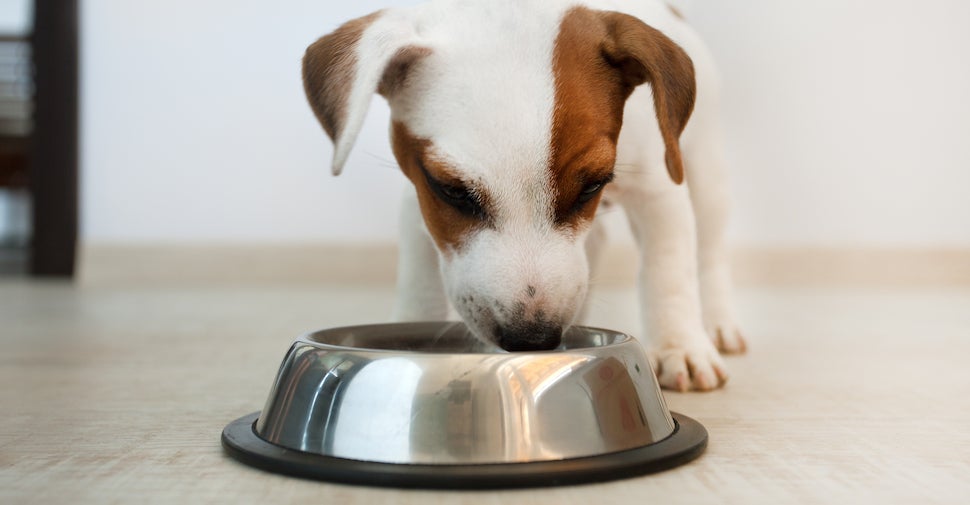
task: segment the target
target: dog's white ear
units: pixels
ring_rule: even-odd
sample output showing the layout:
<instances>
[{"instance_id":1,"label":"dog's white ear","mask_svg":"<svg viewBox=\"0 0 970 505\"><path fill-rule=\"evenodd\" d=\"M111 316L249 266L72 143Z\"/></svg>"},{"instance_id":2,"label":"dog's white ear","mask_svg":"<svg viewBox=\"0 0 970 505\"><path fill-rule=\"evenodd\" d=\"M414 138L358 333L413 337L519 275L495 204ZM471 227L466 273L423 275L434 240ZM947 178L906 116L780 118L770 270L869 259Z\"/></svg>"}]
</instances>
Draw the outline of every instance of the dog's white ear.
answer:
<instances>
[{"instance_id":1,"label":"dog's white ear","mask_svg":"<svg viewBox=\"0 0 970 505\"><path fill-rule=\"evenodd\" d=\"M307 48L302 67L304 88L310 105L323 128L334 143L333 175L340 174L359 133L374 93L378 91L387 98L402 87L410 69L417 60L430 53L429 49L417 46L413 26L408 20L390 11L379 11L372 14L347 22L331 33L319 39Z\"/></svg>"},{"instance_id":2,"label":"dog's white ear","mask_svg":"<svg viewBox=\"0 0 970 505\"><path fill-rule=\"evenodd\" d=\"M616 12L603 12L602 16L606 25L608 34L602 51L611 64L621 70L627 83L633 87L649 81L653 90L654 105L666 150L665 159L670 177L678 185L684 180L684 166L679 144L679 138L692 112L696 94L696 85L693 65L691 59L681 47L662 33L632 16Z\"/></svg>"}]
</instances>

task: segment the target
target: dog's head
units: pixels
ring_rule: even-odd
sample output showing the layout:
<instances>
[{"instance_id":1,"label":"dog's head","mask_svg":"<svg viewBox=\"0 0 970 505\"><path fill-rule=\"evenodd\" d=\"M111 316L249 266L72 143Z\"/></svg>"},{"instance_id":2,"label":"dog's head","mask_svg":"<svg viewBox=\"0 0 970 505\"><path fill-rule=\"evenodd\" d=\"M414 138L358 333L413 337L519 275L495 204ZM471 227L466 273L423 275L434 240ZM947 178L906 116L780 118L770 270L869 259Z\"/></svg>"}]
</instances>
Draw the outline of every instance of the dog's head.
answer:
<instances>
[{"instance_id":1,"label":"dog's head","mask_svg":"<svg viewBox=\"0 0 970 505\"><path fill-rule=\"evenodd\" d=\"M677 140L692 110L695 89L692 63L682 49L664 35L630 15L577 7L565 10L555 2L479 2L450 8L434 3L408 9L381 11L347 23L308 47L303 64L305 89L315 114L335 144L333 172L339 175L355 140L374 92L380 93L391 104L391 141L397 161L416 189L425 223L440 253L442 273L450 300L477 336L495 342L507 350L554 348L585 298L589 276L583 242L605 185L613 179L616 148L626 98L643 82L652 85L655 110L666 149L666 164L672 180L680 184L684 172Z\"/></svg>"}]
</instances>

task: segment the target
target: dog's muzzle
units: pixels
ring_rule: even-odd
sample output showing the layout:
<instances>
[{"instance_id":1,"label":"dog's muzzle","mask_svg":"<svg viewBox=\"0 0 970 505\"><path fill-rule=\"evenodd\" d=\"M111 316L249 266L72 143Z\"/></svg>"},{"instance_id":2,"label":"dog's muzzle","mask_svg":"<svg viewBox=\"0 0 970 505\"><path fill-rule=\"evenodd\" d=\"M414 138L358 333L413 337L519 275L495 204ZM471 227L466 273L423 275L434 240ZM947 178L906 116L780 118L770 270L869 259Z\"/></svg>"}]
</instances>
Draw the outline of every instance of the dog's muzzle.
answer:
<instances>
[{"instance_id":1,"label":"dog's muzzle","mask_svg":"<svg viewBox=\"0 0 970 505\"><path fill-rule=\"evenodd\" d=\"M561 343L563 331L562 325L554 323L536 322L518 323L498 328L497 333L499 346L506 351L526 351L549 350L557 348Z\"/></svg>"}]
</instances>

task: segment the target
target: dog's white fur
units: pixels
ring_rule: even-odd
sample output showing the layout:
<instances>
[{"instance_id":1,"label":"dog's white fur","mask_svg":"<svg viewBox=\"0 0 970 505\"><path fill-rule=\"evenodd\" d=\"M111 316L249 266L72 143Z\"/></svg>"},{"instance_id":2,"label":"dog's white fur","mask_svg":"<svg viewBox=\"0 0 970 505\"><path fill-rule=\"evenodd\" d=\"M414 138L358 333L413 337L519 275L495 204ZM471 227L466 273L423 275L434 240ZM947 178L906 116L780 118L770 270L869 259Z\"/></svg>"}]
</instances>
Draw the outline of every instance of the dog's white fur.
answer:
<instances>
[{"instance_id":1,"label":"dog's white fur","mask_svg":"<svg viewBox=\"0 0 970 505\"><path fill-rule=\"evenodd\" d=\"M552 66L554 46L564 12L575 6L623 12L635 16L675 41L693 60L698 92L693 115L680 139L688 184L673 184L665 168L664 148L649 84L641 85L627 100L617 149L616 176L604 196L624 207L640 249L639 284L644 332L663 387L707 390L721 385L727 377L715 343L728 352L744 348L733 311L724 230L728 201L715 72L708 52L693 30L660 1L562 0L433 0L418 6L384 11L364 30L356 47L357 69L347 107L345 126L335 140L334 174L342 169L386 65L402 46L432 47L436 54L408 79L408 89L388 97L394 121L404 123L415 136L433 140L435 155L460 170L463 181L488 189L495 225L478 229L459 249L437 250L424 223L415 192L409 190L402 207L398 296L393 318L398 321L440 319L448 315L449 301L479 337L494 340L496 331L511 318L540 318L570 324L583 309L591 263L602 248L602 234L596 223L573 231L554 226L549 209L552 199L548 178L555 87Z\"/></svg>"}]
</instances>

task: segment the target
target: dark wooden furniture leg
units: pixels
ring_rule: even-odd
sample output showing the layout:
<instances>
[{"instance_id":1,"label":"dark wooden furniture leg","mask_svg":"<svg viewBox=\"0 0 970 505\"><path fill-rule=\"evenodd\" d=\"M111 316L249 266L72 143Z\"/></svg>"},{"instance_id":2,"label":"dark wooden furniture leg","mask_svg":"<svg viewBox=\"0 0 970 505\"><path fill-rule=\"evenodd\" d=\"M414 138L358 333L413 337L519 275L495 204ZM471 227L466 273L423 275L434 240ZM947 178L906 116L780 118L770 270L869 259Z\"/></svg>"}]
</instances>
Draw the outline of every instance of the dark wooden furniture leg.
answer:
<instances>
[{"instance_id":1,"label":"dark wooden furniture leg","mask_svg":"<svg viewBox=\"0 0 970 505\"><path fill-rule=\"evenodd\" d=\"M30 156L30 188L33 200L33 224L30 268L33 275L70 277L74 275L78 228L78 5L77 0L35 0L35 24L32 40L35 74L34 126Z\"/></svg>"}]
</instances>

